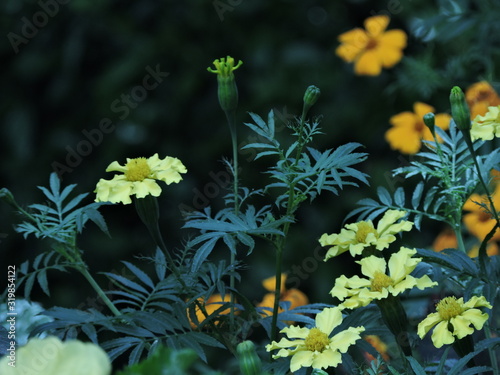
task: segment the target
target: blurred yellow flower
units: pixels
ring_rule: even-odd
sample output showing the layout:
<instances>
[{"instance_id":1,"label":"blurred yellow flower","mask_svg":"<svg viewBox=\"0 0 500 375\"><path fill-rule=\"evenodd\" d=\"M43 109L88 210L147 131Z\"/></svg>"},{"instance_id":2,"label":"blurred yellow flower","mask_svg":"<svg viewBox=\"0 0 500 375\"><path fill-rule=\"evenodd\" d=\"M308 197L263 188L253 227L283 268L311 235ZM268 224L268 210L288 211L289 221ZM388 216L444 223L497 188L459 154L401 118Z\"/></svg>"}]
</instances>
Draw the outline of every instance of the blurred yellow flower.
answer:
<instances>
[{"instance_id":1,"label":"blurred yellow flower","mask_svg":"<svg viewBox=\"0 0 500 375\"><path fill-rule=\"evenodd\" d=\"M455 234L451 228L446 228L437 236L432 245L432 249L437 252L450 248L455 249L458 247L458 242Z\"/></svg>"},{"instance_id":2,"label":"blurred yellow flower","mask_svg":"<svg viewBox=\"0 0 500 375\"><path fill-rule=\"evenodd\" d=\"M392 254L388 262L385 259L374 256L366 257L355 263L361 264L361 273L368 278L362 278L356 275L350 278L343 275L336 279L335 284L330 293L334 297L338 298L342 302L341 306L350 309L366 306L374 300L378 300L387 298L389 294L395 296L406 290L416 287L421 290L438 284L425 275L417 279L410 274L422 260L421 258L411 258L418 251L409 248L401 247L399 252Z\"/></svg>"},{"instance_id":3,"label":"blurred yellow flower","mask_svg":"<svg viewBox=\"0 0 500 375\"><path fill-rule=\"evenodd\" d=\"M289 310L293 309L297 307L305 305L309 303L308 297L301 291L295 288L286 289L285 285L287 277L287 275L283 273L281 276L281 294L280 301L285 302L290 302ZM262 315L267 316L272 315L274 305L275 297L275 286L276 280L275 275L264 280L262 283L265 289L269 291L263 298L263 300L256 307L265 307L271 310L263 309L262 311ZM279 313L280 313L284 310L280 306Z\"/></svg>"},{"instance_id":4,"label":"blurred yellow flower","mask_svg":"<svg viewBox=\"0 0 500 375\"><path fill-rule=\"evenodd\" d=\"M278 353L273 358L287 357L292 356L290 364L290 371L294 372L303 367L311 367L315 369L322 369L330 367L335 367L341 363L341 354L347 351L349 346L353 345L360 337L360 333L364 331L365 327L351 327L330 337L335 327L339 326L343 322L341 308L335 307L333 308L326 308L321 312L316 315L314 328L303 328L296 326L292 326L284 328L280 332L286 334L289 338L283 338L278 342L274 341L265 347L268 352L272 350L279 349Z\"/></svg>"},{"instance_id":5,"label":"blurred yellow flower","mask_svg":"<svg viewBox=\"0 0 500 375\"><path fill-rule=\"evenodd\" d=\"M407 41L407 36L405 32L398 29L385 31L389 23L390 17L383 15L380 15L367 18L364 22L365 29L360 28L356 28L340 35L338 39L341 44L336 48L336 54L345 61L350 63L354 63L354 70L356 74L361 75L377 76L381 73L382 67L386 68L390 68L397 64L402 58L403 54L402 50L406 47Z\"/></svg>"},{"instance_id":6,"label":"blurred yellow flower","mask_svg":"<svg viewBox=\"0 0 500 375\"><path fill-rule=\"evenodd\" d=\"M484 116L478 115L473 119L470 132L472 141L479 139L484 140L491 140L495 137L500 137L500 105L498 106L492 106L488 107L488 112Z\"/></svg>"},{"instance_id":7,"label":"blurred yellow flower","mask_svg":"<svg viewBox=\"0 0 500 375\"><path fill-rule=\"evenodd\" d=\"M371 247L380 250L387 248L390 244L396 240L395 234L405 231L411 231L413 224L412 222L403 220L398 222L398 220L406 216L406 211L388 210L380 220L375 228L371 220L363 221L346 225L339 234L323 234L319 240L321 246L332 246L326 254L325 261L349 250L352 256L360 255L366 247Z\"/></svg>"},{"instance_id":8,"label":"blurred yellow flower","mask_svg":"<svg viewBox=\"0 0 500 375\"><path fill-rule=\"evenodd\" d=\"M435 110L432 106L420 102L416 102L413 107L413 112L406 111L393 116L389 119L392 126L385 134L385 140L389 143L391 148L405 154L415 154L421 149L422 140L433 141L434 139L430 130L425 124L423 120L424 115ZM448 130L451 116L447 114L444 113L435 115L435 125L444 130ZM441 141L439 137L437 141Z\"/></svg>"},{"instance_id":9,"label":"blurred yellow flower","mask_svg":"<svg viewBox=\"0 0 500 375\"><path fill-rule=\"evenodd\" d=\"M74 374L111 375L111 362L105 351L98 345L91 343L85 343L78 340L71 340L63 342L55 336L51 336L43 339L35 338L31 338L26 345L17 349L16 356L15 367L9 365L9 357L5 356L0 359L0 374L5 375L63 375Z\"/></svg>"},{"instance_id":10,"label":"blurred yellow flower","mask_svg":"<svg viewBox=\"0 0 500 375\"><path fill-rule=\"evenodd\" d=\"M464 303L463 298L458 298L449 295L436 304L436 312L428 315L418 326L418 334L421 339L435 326L431 339L435 347L439 348L447 344L452 344L456 338L461 339L466 336L472 334L475 330L470 326L473 325L478 330L482 328L484 324L488 319L488 314L482 312L477 307L483 307L492 308L491 304L482 296L478 297L474 296L468 301Z\"/></svg>"},{"instance_id":11,"label":"blurred yellow flower","mask_svg":"<svg viewBox=\"0 0 500 375\"><path fill-rule=\"evenodd\" d=\"M463 206L463 210L470 211L463 215L463 221L468 231L482 242L486 236L493 228L496 224L496 220L479 205L474 202L483 203L487 203L486 195L472 194ZM494 192L492 195L493 202L497 210L500 208L500 184L497 184ZM500 231L497 227L497 229L491 240L500 240Z\"/></svg>"},{"instance_id":12,"label":"blurred yellow flower","mask_svg":"<svg viewBox=\"0 0 500 375\"><path fill-rule=\"evenodd\" d=\"M486 248L486 252L487 256L490 256L499 255L499 248L496 242L489 242ZM471 248L467 253L468 256L472 258L478 257L479 253L479 245L476 245Z\"/></svg>"},{"instance_id":13,"label":"blurred yellow flower","mask_svg":"<svg viewBox=\"0 0 500 375\"><path fill-rule=\"evenodd\" d=\"M488 110L488 106L496 106L500 105L500 98L496 92L490 84L486 81L480 81L468 87L465 93L466 100L470 108L471 117L472 121L476 116L481 115L481 116L485 115Z\"/></svg>"},{"instance_id":14,"label":"blurred yellow flower","mask_svg":"<svg viewBox=\"0 0 500 375\"><path fill-rule=\"evenodd\" d=\"M114 171L121 172L124 174L116 175L110 180L100 179L94 192L96 193L96 202L105 202L129 204L132 202L131 197L133 194L138 198L143 198L149 195L157 197L162 191L156 180L163 181L168 184L177 183L182 180L180 173L186 173L187 169L179 159L167 156L163 159L158 158L158 154L154 154L153 156L147 159L143 157L131 159L127 158L127 163L123 166L116 161L112 162L106 169L107 172Z\"/></svg>"},{"instance_id":15,"label":"blurred yellow flower","mask_svg":"<svg viewBox=\"0 0 500 375\"><path fill-rule=\"evenodd\" d=\"M215 313L215 311L219 309L226 303L230 303L231 298L230 294L226 293L223 298L221 294L214 294L209 297L206 301L202 298L199 298L198 301L204 308L208 317ZM189 310L188 312L188 316L191 327L195 329L207 318L201 309L197 305L195 308L195 312L198 323L193 322L189 316ZM222 310L217 313L217 316L222 315L226 315L230 314L231 307L226 307L228 308ZM218 325L218 320L213 323Z\"/></svg>"}]
</instances>

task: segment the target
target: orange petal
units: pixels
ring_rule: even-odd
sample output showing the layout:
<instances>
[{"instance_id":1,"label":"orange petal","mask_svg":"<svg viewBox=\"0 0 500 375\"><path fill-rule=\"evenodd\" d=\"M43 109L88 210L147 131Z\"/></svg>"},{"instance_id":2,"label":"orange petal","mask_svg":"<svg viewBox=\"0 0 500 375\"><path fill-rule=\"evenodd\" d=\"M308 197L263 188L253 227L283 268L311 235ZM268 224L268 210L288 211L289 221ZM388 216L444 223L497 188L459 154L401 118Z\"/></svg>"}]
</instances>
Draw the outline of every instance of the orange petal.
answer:
<instances>
[{"instance_id":1,"label":"orange petal","mask_svg":"<svg viewBox=\"0 0 500 375\"><path fill-rule=\"evenodd\" d=\"M406 154L416 154L419 150L421 146L420 135L413 130L411 130L406 127L393 127L385 133L385 138L389 143L392 149L394 149Z\"/></svg>"},{"instance_id":2,"label":"orange petal","mask_svg":"<svg viewBox=\"0 0 500 375\"><path fill-rule=\"evenodd\" d=\"M401 49L405 48L407 44L407 36L405 32L396 28L395 30L390 30L384 33L380 36L378 41L380 45L389 46Z\"/></svg>"},{"instance_id":3,"label":"orange petal","mask_svg":"<svg viewBox=\"0 0 500 375\"><path fill-rule=\"evenodd\" d=\"M415 102L413 108L415 113L417 117L420 121L422 120L424 115L430 112L434 113L435 111L434 107L431 106L427 104L420 102Z\"/></svg>"},{"instance_id":4,"label":"orange petal","mask_svg":"<svg viewBox=\"0 0 500 375\"><path fill-rule=\"evenodd\" d=\"M436 115L435 116L435 125L439 127L444 130L447 130L449 127L451 116L447 114L438 114Z\"/></svg>"},{"instance_id":5,"label":"orange petal","mask_svg":"<svg viewBox=\"0 0 500 375\"><path fill-rule=\"evenodd\" d=\"M376 50L378 57L379 61L381 62L383 67L390 68L397 64L402 58L403 54L401 50L390 46L386 47L381 44Z\"/></svg>"},{"instance_id":6,"label":"orange petal","mask_svg":"<svg viewBox=\"0 0 500 375\"><path fill-rule=\"evenodd\" d=\"M379 16L375 16L367 18L364 23L365 28L371 36L377 36L383 33L387 27L389 23L390 19L388 16L384 15L377 15Z\"/></svg>"},{"instance_id":7,"label":"orange petal","mask_svg":"<svg viewBox=\"0 0 500 375\"><path fill-rule=\"evenodd\" d=\"M409 129L407 130L414 129L415 123L418 119L416 117L414 113L408 111L397 114L391 117L389 121L393 126L398 127L405 127Z\"/></svg>"}]
</instances>

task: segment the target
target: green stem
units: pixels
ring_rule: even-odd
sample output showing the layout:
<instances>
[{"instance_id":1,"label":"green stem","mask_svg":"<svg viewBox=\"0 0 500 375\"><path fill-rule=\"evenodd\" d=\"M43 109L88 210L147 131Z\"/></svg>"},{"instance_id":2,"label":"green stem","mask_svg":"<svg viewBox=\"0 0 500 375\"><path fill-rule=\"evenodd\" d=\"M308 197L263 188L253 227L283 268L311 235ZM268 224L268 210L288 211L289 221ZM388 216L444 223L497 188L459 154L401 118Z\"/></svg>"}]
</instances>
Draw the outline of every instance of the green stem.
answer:
<instances>
[{"instance_id":1,"label":"green stem","mask_svg":"<svg viewBox=\"0 0 500 375\"><path fill-rule=\"evenodd\" d=\"M498 362L495 349L489 347L488 350L492 367L493 369L493 374L495 375L499 375L500 373L498 365ZM489 324L489 322L486 322L483 328L487 339L491 338L491 332Z\"/></svg>"},{"instance_id":2,"label":"green stem","mask_svg":"<svg viewBox=\"0 0 500 375\"><path fill-rule=\"evenodd\" d=\"M87 280L99 296L113 313L114 315L118 317L122 315L120 312L107 296L89 272L85 266L78 266L80 267L76 267L76 268Z\"/></svg>"},{"instance_id":3,"label":"green stem","mask_svg":"<svg viewBox=\"0 0 500 375\"><path fill-rule=\"evenodd\" d=\"M231 135L232 146L233 156L233 171L234 179L233 183L234 205L234 212L236 216L239 214L238 176L238 154L237 131L235 120L235 112L233 111L231 112L225 112ZM231 332L234 325L234 320L235 312L234 305L235 301L234 297L234 293L231 292L230 303L231 303L230 314L230 324ZM235 286L235 278L232 273L230 276L230 288L233 292ZM236 254L233 252L231 252L230 257L230 264L233 265L236 260Z\"/></svg>"}]
</instances>

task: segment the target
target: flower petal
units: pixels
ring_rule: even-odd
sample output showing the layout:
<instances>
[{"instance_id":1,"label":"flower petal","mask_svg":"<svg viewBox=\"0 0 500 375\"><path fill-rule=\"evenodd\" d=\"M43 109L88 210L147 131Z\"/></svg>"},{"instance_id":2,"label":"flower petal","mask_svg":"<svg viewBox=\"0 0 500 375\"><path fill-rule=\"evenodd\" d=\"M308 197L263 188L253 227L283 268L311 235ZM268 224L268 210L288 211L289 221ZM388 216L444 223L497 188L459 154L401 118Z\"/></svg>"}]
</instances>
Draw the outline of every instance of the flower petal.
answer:
<instances>
[{"instance_id":1,"label":"flower petal","mask_svg":"<svg viewBox=\"0 0 500 375\"><path fill-rule=\"evenodd\" d=\"M157 184L155 180L149 179L147 178L142 181L138 181L132 182L132 193L130 194L135 194L137 198L143 198L147 196L147 195L151 195L157 197L161 194L161 187Z\"/></svg>"},{"instance_id":2,"label":"flower petal","mask_svg":"<svg viewBox=\"0 0 500 375\"><path fill-rule=\"evenodd\" d=\"M448 321L441 321L434 329L434 330L431 337L433 343L436 348L439 348L447 344L452 344L455 340L455 339L452 334L448 329Z\"/></svg>"},{"instance_id":3,"label":"flower petal","mask_svg":"<svg viewBox=\"0 0 500 375\"><path fill-rule=\"evenodd\" d=\"M397 29L393 29L395 30L390 30L385 32L384 34L379 37L379 44L385 47L392 47L393 49L397 49L401 50L407 46L407 35L404 31Z\"/></svg>"},{"instance_id":4,"label":"flower petal","mask_svg":"<svg viewBox=\"0 0 500 375\"><path fill-rule=\"evenodd\" d=\"M361 75L376 76L381 73L382 65L378 57L376 50L367 50L359 56L355 63L355 67L354 69L356 74Z\"/></svg>"},{"instance_id":5,"label":"flower petal","mask_svg":"<svg viewBox=\"0 0 500 375\"><path fill-rule=\"evenodd\" d=\"M386 29L390 21L389 17L385 15L377 15L379 16L374 16L367 18L364 22L364 24L365 28L370 35L375 37L378 36L383 33Z\"/></svg>"},{"instance_id":6,"label":"flower petal","mask_svg":"<svg viewBox=\"0 0 500 375\"><path fill-rule=\"evenodd\" d=\"M435 325L442 321L442 319L438 313L431 313L423 320L418 324L418 333L417 331L418 336L422 339Z\"/></svg>"},{"instance_id":7,"label":"flower petal","mask_svg":"<svg viewBox=\"0 0 500 375\"><path fill-rule=\"evenodd\" d=\"M453 327L453 334L460 339L464 337L473 333L474 329L470 327L471 321L463 316L462 315L458 315L450 319L450 322Z\"/></svg>"},{"instance_id":8,"label":"flower petal","mask_svg":"<svg viewBox=\"0 0 500 375\"><path fill-rule=\"evenodd\" d=\"M376 272L379 272L385 274L386 270L386 261L382 258L377 257L372 255L373 256L366 257L361 260L356 262L361 265L361 273L369 278L373 278Z\"/></svg>"},{"instance_id":9,"label":"flower petal","mask_svg":"<svg viewBox=\"0 0 500 375\"><path fill-rule=\"evenodd\" d=\"M334 351L326 348L323 352L316 354L314 358L313 357L312 367L316 369L325 369L329 367L336 367L342 360L341 355L338 351Z\"/></svg>"},{"instance_id":10,"label":"flower petal","mask_svg":"<svg viewBox=\"0 0 500 375\"><path fill-rule=\"evenodd\" d=\"M337 350L342 353L346 353L349 346L353 345L357 340L361 338L360 333L365 331L365 327L349 327L349 328L335 335L331 338L329 348Z\"/></svg>"},{"instance_id":11,"label":"flower petal","mask_svg":"<svg viewBox=\"0 0 500 375\"><path fill-rule=\"evenodd\" d=\"M329 336L335 327L337 327L342 321L342 315L341 310L337 306L332 308L326 308L321 312L317 314L315 319L316 327Z\"/></svg>"},{"instance_id":12,"label":"flower petal","mask_svg":"<svg viewBox=\"0 0 500 375\"><path fill-rule=\"evenodd\" d=\"M312 365L313 359L314 357L313 352L305 350L302 351L299 351L294 354L291 360L290 365L290 369L293 373L294 372L298 370L302 367L309 367Z\"/></svg>"}]
</instances>

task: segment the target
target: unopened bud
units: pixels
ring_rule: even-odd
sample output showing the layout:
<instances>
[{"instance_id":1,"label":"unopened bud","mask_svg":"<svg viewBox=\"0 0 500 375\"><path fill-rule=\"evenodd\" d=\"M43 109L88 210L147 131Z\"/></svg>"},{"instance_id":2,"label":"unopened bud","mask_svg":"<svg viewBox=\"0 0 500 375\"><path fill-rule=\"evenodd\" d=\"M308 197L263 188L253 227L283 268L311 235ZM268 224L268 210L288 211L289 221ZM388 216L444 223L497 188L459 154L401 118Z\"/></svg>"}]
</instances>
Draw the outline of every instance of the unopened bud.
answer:
<instances>
[{"instance_id":1,"label":"unopened bud","mask_svg":"<svg viewBox=\"0 0 500 375\"><path fill-rule=\"evenodd\" d=\"M432 134L435 134L435 115L432 113L428 113L423 116L423 118L424 124L428 127Z\"/></svg>"},{"instance_id":2,"label":"unopened bud","mask_svg":"<svg viewBox=\"0 0 500 375\"><path fill-rule=\"evenodd\" d=\"M240 369L243 375L262 375L262 363L256 352L255 347L252 341L246 340L237 345L237 350L239 361Z\"/></svg>"},{"instance_id":3,"label":"unopened bud","mask_svg":"<svg viewBox=\"0 0 500 375\"><path fill-rule=\"evenodd\" d=\"M450 100L452 116L455 123L458 129L462 131L470 131L471 125L470 115L470 111L468 106L466 102L465 96L462 90L458 86L454 86L451 91L450 96Z\"/></svg>"},{"instance_id":4,"label":"unopened bud","mask_svg":"<svg viewBox=\"0 0 500 375\"><path fill-rule=\"evenodd\" d=\"M314 105L317 101L320 95L320 89L313 85L310 85L306 90L303 100L304 100L304 104L310 107Z\"/></svg>"}]
</instances>

